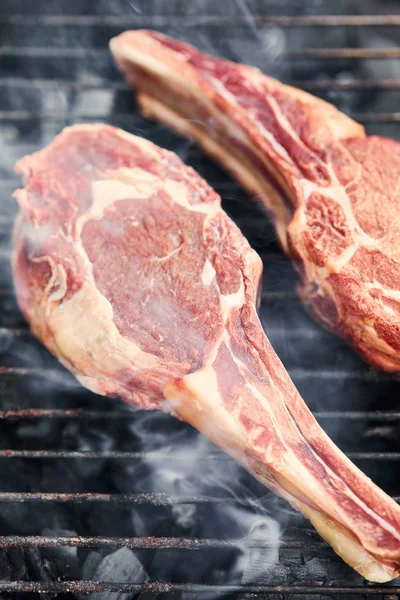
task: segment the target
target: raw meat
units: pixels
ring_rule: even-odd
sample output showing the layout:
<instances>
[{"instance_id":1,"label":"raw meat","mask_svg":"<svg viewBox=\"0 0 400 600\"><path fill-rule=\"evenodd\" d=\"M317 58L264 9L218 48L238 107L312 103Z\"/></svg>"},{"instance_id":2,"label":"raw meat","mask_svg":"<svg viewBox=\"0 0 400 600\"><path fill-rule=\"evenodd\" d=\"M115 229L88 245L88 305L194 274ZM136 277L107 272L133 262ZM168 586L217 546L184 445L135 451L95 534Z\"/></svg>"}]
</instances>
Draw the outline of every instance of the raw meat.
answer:
<instances>
[{"instance_id":1,"label":"raw meat","mask_svg":"<svg viewBox=\"0 0 400 600\"><path fill-rule=\"evenodd\" d=\"M353 465L326 436L308 410L262 330L255 308L262 269L261 260L221 208L219 196L190 168L185 166L176 155L107 125L83 125L66 129L46 149L20 160L16 168L24 177L26 187L15 192L20 208L15 227L13 265L18 302L34 333L86 387L102 395L119 396L126 402L150 409L160 408L192 424L244 465L254 476L304 514L340 556L364 576L375 581L388 581L400 573L400 508Z\"/></svg>"},{"instance_id":2,"label":"raw meat","mask_svg":"<svg viewBox=\"0 0 400 600\"><path fill-rule=\"evenodd\" d=\"M293 260L300 276L299 294L312 315L324 326L344 338L371 364L387 371L400 371L400 205L399 200L400 144L387 138L367 137L362 127L327 103L295 88L284 85L253 68L209 56L188 45L151 31L125 32L110 42L111 50L120 68L138 91L138 99L144 113L172 126L180 132L193 138L210 154L219 160L250 193L259 196L272 218L282 247Z\"/></svg>"}]
</instances>

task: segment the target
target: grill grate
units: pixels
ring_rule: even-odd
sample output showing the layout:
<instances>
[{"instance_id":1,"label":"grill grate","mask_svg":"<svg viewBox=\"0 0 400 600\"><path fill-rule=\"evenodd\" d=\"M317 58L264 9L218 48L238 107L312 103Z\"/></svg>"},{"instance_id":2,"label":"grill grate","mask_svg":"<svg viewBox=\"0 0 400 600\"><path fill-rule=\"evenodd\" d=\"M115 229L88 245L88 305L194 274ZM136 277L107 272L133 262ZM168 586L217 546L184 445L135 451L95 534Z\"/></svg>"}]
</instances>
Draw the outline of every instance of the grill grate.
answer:
<instances>
[{"instance_id":1,"label":"grill grate","mask_svg":"<svg viewBox=\"0 0 400 600\"><path fill-rule=\"evenodd\" d=\"M114 69L105 44L111 36L128 27L155 27L171 33L200 30L213 36L233 27L240 42L243 29L249 26L248 14L148 15L127 13L125 4L117 14L86 14L83 1L73 14L44 14L31 14L38 8L15 14L0 7L0 31L4 45L0 47L0 137L7 149L0 158L0 389L0 427L3 435L0 453L0 554L23 548L28 567L18 578L0 573L0 593L143 593L147 599L164 594L187 598L198 597L329 598L377 597L392 600L400 595L400 585L367 585L336 558L326 544L308 528L306 523L239 470L229 458L201 440L189 427L160 416L147 418L140 412L105 401L80 389L32 339L17 310L8 268L10 231L16 208L8 196L19 183L12 171L15 159L44 145L65 125L86 120L106 121L147 136L179 153L203 174L227 201L225 206L263 258L265 267L262 318L272 343L322 425L356 463L400 502L400 488L394 472L400 460L398 394L399 376L374 372L362 364L342 342L321 331L303 312L295 295L293 271L274 245L274 233L247 200L249 216L241 211L246 196L230 179L192 147L161 127L144 122L133 108L131 91ZM379 68L400 58L400 48L390 42L400 24L400 15L257 15L250 20L257 32L283 30L287 36L288 46L264 68L333 102L377 133L400 137L398 104L399 74ZM77 551L103 553L120 548L134 549L149 573L150 581L84 581L82 571L70 581L69 573L33 569L30 561L42 551ZM181 447L189 442L194 447L199 476L169 488L161 473L178 473L184 467ZM276 537L254 533L257 518L268 522L272 514L284 531L280 541L278 566L268 562L277 545ZM239 554L251 568L247 575L226 567L225 556L236 565ZM384 36L384 43L364 47L362 31ZM146 482L156 473L161 480L156 491L146 489ZM243 523L230 522L219 528L225 514L243 517ZM72 524L82 526L82 536L61 530ZM177 575L176 563L189 564L190 572ZM259 562L268 573L263 580L252 564ZM313 34L319 41L315 47L304 37ZM211 556L208 571L201 571L201 563ZM220 573L209 577L214 562L219 565ZM212 473L209 484L203 486L202 475ZM137 476L139 482L133 492L123 487L133 485ZM195 516L190 525L181 522L191 514ZM57 468L65 474L66 481L56 477ZM95 526L89 521L92 511L97 519ZM226 488L230 479L239 485ZM221 41L221 54L228 54Z\"/></svg>"}]
</instances>

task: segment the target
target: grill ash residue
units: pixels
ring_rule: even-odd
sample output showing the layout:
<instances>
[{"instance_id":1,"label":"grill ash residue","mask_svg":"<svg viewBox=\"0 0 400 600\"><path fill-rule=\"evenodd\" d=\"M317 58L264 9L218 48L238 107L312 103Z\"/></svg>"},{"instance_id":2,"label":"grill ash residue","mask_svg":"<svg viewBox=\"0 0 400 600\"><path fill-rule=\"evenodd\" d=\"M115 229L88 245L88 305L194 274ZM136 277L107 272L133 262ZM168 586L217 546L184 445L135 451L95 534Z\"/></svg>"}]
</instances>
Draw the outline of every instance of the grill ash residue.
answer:
<instances>
[{"instance_id":1,"label":"grill ash residue","mask_svg":"<svg viewBox=\"0 0 400 600\"><path fill-rule=\"evenodd\" d=\"M0 111L13 111L13 117L0 119L0 141L3 147L0 157L0 412L27 409L88 409L104 413L104 418L55 417L0 419L1 449L21 450L135 451L145 453L135 460L66 458L30 459L0 457L0 492L39 492L123 494L161 494L174 497L171 502L155 500L135 502L0 502L0 536L96 536L146 540L149 545L152 537L163 538L244 540L233 548L206 547L197 550L129 548L100 545L93 547L0 547L0 580L49 581L88 579L121 583L160 581L181 583L293 585L363 585L363 581L324 545L303 518L281 502L187 425L159 413L130 412L116 401L99 398L81 388L29 334L13 295L9 261L12 221L17 209L11 193L20 183L13 173L15 160L44 146L65 125L88 120L107 121L175 151L205 177L223 197L224 206L265 261L261 319L271 341L311 408L318 411L398 410L398 381L390 378L367 378L368 370L344 343L325 333L307 317L295 295L295 273L275 243L275 235L262 212L226 174L187 141L138 116L132 92L125 86L107 51L108 40L126 27L105 21L101 26L25 23L23 18L12 26L0 20L0 33L4 48L43 48L42 54L2 52L1 78L23 81L2 87ZM140 18L163 15L158 29L219 55L250 63L285 81L319 80L332 81L398 78L398 61L320 60L286 60L285 53L305 48L392 45L398 29L310 28L286 28L255 22L251 15L353 14L360 10L360 3L341 0L269 1L199 2L152 0L100 0L95 3L62 0L34 3L37 14L59 15L88 14L123 16L140 26ZM383 423L378 419L321 418L322 425L345 451L400 451L398 420ZM324 89L320 94L347 112L398 111L399 91ZM391 495L399 494L396 464L363 460L359 466ZM17 0L0 5L0 14L33 14L32 3ZM398 11L390 1L367 0L364 12ZM395 125L371 125L370 132L399 137L400 128ZM81 56L51 54L50 49L89 49ZM239 16L242 21L215 26L216 20ZM106 598L125 600L134 594L113 593ZM140 593L141 600L159 597L159 593ZM107 416L111 410L120 411L117 419ZM90 598L98 600L106 594L94 593Z\"/></svg>"}]
</instances>

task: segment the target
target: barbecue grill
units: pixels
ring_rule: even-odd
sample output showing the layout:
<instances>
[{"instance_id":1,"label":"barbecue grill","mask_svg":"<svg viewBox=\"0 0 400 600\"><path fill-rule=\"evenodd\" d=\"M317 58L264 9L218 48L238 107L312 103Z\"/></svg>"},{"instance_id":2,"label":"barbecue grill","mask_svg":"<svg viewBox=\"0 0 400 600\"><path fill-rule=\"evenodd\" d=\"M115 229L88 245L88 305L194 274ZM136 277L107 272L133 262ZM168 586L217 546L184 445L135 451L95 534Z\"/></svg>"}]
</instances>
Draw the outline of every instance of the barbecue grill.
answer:
<instances>
[{"instance_id":1,"label":"barbecue grill","mask_svg":"<svg viewBox=\"0 0 400 600\"><path fill-rule=\"evenodd\" d=\"M373 480L400 502L398 471L400 456L400 413L397 403L400 378L368 369L343 342L321 330L304 312L296 295L294 270L277 247L274 233L259 208L232 180L188 142L139 116L132 92L113 65L107 46L108 40L126 28L156 28L236 60L259 65L268 73L329 99L368 127L369 132L399 138L400 47L394 43L399 34L400 14L392 14L398 7L391 2L297 1L282 3L277 0L203 2L119 1L60 0L56 2L5 0L0 4L0 91L0 386L0 593L74 594L114 592L113 598L174 596L184 598L236 597L342 599L370 597L392 600L400 596L400 583L369 585L337 557L306 522L193 429L165 415L130 409L118 402L98 397L81 388L30 335L15 302L9 267L11 227L17 208L10 195L20 182L13 173L14 160L47 144L64 126L78 122L104 121L144 136L176 152L203 175L224 198L224 206L265 261L261 318L272 344L319 421L332 438ZM357 14L361 6L371 14Z\"/></svg>"}]
</instances>

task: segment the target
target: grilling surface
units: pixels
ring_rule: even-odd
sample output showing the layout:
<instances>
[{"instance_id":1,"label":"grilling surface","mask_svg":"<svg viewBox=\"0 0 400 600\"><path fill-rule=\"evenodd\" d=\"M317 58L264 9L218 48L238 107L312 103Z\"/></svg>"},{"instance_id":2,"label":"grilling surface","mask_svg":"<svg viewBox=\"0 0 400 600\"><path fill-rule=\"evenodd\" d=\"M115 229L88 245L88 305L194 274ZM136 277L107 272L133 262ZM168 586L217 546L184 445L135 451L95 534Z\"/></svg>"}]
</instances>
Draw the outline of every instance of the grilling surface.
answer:
<instances>
[{"instance_id":1,"label":"grilling surface","mask_svg":"<svg viewBox=\"0 0 400 600\"><path fill-rule=\"evenodd\" d=\"M0 457L0 591L140 591L204 595L252 593L269 597L351 597L368 592L382 598L400 592L398 586L369 586L340 561L302 519L191 428L161 414L138 412L84 391L30 335L16 306L9 269L11 226L17 208L10 194L20 183L13 173L14 160L45 145L65 125L86 121L105 121L145 137L177 153L213 185L224 199L224 206L265 262L260 318L274 347L324 429L374 481L394 497L400 497L397 468L400 459L398 398L399 378L370 370L339 340L321 330L306 316L295 294L295 273L276 245L275 236L262 211L237 185L189 143L139 116L132 94L113 66L107 47L109 38L128 27L154 27L228 57L258 65L268 73L306 87L366 123L369 132L400 138L400 120L396 111L400 89L393 57L400 48L383 53L384 48L393 48L397 29L372 20L364 29L362 19L354 25L345 24L344 2L336 5L339 21L332 17L330 26L309 27L310 17L331 10L326 3L310 3L309 14L298 13L295 1L283 16L295 20L271 19L279 14L279 2L258 3L251 12L269 19L252 21L239 2L228 12L209 3L196 18L181 2L169 7L144 2L114 3L112 15L108 4L83 2L59 2L52 9L18 1L0 8L1 55L0 136L3 148L0 159L0 422L2 437ZM379 61L370 57L379 50Z\"/></svg>"}]
</instances>

